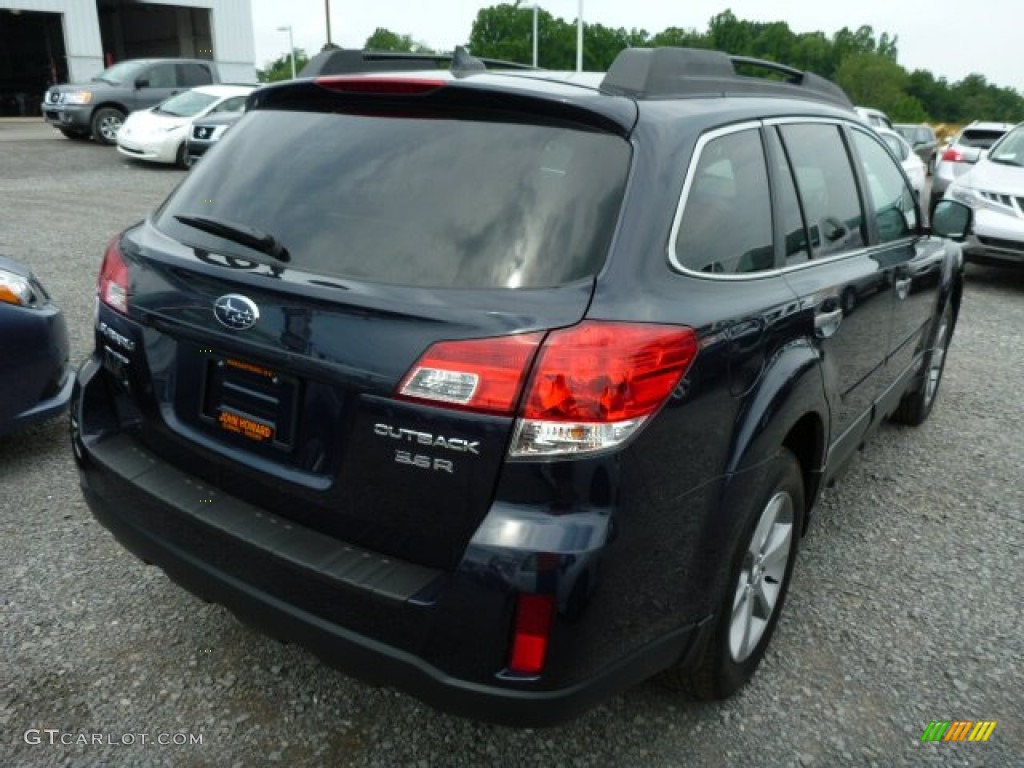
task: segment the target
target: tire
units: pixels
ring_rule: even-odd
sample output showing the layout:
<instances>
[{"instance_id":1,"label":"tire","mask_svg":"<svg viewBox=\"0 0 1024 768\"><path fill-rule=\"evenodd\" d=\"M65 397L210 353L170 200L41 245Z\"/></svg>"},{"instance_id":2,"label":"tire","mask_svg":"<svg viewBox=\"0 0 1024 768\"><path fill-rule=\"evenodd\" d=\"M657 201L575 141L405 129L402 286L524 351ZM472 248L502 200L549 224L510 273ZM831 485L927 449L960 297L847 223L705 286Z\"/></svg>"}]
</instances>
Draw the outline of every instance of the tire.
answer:
<instances>
[{"instance_id":1,"label":"tire","mask_svg":"<svg viewBox=\"0 0 1024 768\"><path fill-rule=\"evenodd\" d=\"M940 316L933 335L931 347L925 357L925 363L919 378L916 377L911 389L905 394L891 418L894 422L910 426L919 426L927 419L937 398L949 343L951 339L954 326L951 302L947 302Z\"/></svg>"},{"instance_id":2,"label":"tire","mask_svg":"<svg viewBox=\"0 0 1024 768\"><path fill-rule=\"evenodd\" d=\"M124 113L114 107L103 107L94 112L91 123L93 137L99 144L112 145L116 143L116 135L124 121L125 117Z\"/></svg>"},{"instance_id":3,"label":"tire","mask_svg":"<svg viewBox=\"0 0 1024 768\"><path fill-rule=\"evenodd\" d=\"M692 663L674 667L663 673L663 682L699 700L724 699L736 692L753 676L767 648L782 611L798 549L804 514L804 486L799 462L789 450L781 448L767 469L761 492L751 495L754 503L746 514L742 535L730 559L729 575L709 636Z\"/></svg>"},{"instance_id":4,"label":"tire","mask_svg":"<svg viewBox=\"0 0 1024 768\"><path fill-rule=\"evenodd\" d=\"M186 146L185 142L182 142L176 152L175 161L174 165L178 168L185 169L189 169L189 164L187 161L186 150Z\"/></svg>"},{"instance_id":5,"label":"tire","mask_svg":"<svg viewBox=\"0 0 1024 768\"><path fill-rule=\"evenodd\" d=\"M59 131L67 138L73 140L88 140L90 137L88 133L70 129L60 128Z\"/></svg>"}]
</instances>

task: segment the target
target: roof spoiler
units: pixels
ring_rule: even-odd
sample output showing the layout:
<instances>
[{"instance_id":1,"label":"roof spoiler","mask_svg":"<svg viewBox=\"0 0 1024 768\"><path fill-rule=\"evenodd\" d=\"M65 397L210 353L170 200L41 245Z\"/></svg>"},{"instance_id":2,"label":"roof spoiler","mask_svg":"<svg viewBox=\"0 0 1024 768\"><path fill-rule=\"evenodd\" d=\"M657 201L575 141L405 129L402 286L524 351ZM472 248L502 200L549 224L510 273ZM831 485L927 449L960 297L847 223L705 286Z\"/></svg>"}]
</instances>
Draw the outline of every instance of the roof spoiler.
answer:
<instances>
[{"instance_id":1,"label":"roof spoiler","mask_svg":"<svg viewBox=\"0 0 1024 768\"><path fill-rule=\"evenodd\" d=\"M666 47L662 48L630 48L620 51L600 85L603 92L640 99L651 99L739 95L799 98L821 101L849 109L853 108L852 102L839 86L822 77L774 62L731 55L715 50ZM760 70L766 77L745 73Z\"/></svg>"},{"instance_id":2,"label":"roof spoiler","mask_svg":"<svg viewBox=\"0 0 1024 768\"><path fill-rule=\"evenodd\" d=\"M490 69L536 69L528 65L496 59L472 57L463 46L459 46L450 54L365 51L354 49L329 49L314 56L297 76L305 78L337 74L353 74L367 72L389 72L431 69L449 69L453 74L463 75Z\"/></svg>"}]
</instances>

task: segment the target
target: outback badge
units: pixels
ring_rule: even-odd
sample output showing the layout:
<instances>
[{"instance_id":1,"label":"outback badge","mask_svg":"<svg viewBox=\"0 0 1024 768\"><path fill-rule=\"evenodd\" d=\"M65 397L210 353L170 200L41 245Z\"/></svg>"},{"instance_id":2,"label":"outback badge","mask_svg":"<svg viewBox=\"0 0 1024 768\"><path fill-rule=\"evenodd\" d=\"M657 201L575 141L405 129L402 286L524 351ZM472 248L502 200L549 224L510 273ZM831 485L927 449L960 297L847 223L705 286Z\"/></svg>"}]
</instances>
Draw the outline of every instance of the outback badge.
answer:
<instances>
[{"instance_id":1,"label":"outback badge","mask_svg":"<svg viewBox=\"0 0 1024 768\"><path fill-rule=\"evenodd\" d=\"M248 297L238 294L228 294L218 298L214 303L213 311L216 318L222 325L233 330L245 330L252 327L259 318L259 310L256 304Z\"/></svg>"}]
</instances>

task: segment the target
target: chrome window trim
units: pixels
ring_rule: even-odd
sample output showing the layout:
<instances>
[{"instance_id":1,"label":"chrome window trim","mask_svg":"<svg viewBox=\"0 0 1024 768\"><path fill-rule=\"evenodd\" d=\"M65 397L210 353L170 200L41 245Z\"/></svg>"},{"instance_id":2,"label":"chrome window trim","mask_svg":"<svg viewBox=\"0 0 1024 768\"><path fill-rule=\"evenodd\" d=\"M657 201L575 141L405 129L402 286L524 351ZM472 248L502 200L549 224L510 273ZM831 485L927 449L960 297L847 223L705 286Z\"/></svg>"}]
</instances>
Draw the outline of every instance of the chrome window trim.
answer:
<instances>
[{"instance_id":1,"label":"chrome window trim","mask_svg":"<svg viewBox=\"0 0 1024 768\"><path fill-rule=\"evenodd\" d=\"M870 127L861 123L854 117L850 119L809 116L789 116L760 119L717 128L702 134L696 143L687 169L687 173L673 220L667 251L669 263L675 272L700 279L724 281L749 281L772 278L792 272L887 250L902 242L914 240L922 236L916 233L899 240L874 244L818 259L810 259L801 263L753 273L731 274L698 272L682 265L676 257L676 244L684 210L702 152L708 143L715 139L741 131L781 125L817 123L850 128L860 131L879 140Z\"/></svg>"}]
</instances>

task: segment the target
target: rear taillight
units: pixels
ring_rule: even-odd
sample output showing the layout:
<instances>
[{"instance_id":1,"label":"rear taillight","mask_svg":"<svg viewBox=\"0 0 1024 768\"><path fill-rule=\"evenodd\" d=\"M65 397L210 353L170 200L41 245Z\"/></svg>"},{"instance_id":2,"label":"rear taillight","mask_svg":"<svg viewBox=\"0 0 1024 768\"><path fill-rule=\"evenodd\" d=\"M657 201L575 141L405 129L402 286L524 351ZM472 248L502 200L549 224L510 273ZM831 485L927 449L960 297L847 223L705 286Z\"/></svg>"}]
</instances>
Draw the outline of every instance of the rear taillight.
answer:
<instances>
[{"instance_id":1,"label":"rear taillight","mask_svg":"<svg viewBox=\"0 0 1024 768\"><path fill-rule=\"evenodd\" d=\"M591 454L619 446L638 430L666 401L690 366L697 353L697 336L692 329L686 327L589 321L571 328L552 332L543 345L528 387L509 454L514 458Z\"/></svg>"},{"instance_id":2,"label":"rear taillight","mask_svg":"<svg viewBox=\"0 0 1024 768\"><path fill-rule=\"evenodd\" d=\"M666 401L692 363L697 353L697 334L690 328L675 326L588 321L573 327L552 331L542 343L543 333L497 338L439 342L428 349L399 385L397 397L444 406L497 414L515 415L526 373L533 367L518 413L519 417L509 452L510 458L549 457L592 454L618 446L636 432Z\"/></svg>"},{"instance_id":3,"label":"rear taillight","mask_svg":"<svg viewBox=\"0 0 1024 768\"><path fill-rule=\"evenodd\" d=\"M127 314L128 304L129 269L122 255L119 245L119 238L115 237L108 245L103 260L98 280L97 293L100 301L119 312Z\"/></svg>"},{"instance_id":4,"label":"rear taillight","mask_svg":"<svg viewBox=\"0 0 1024 768\"><path fill-rule=\"evenodd\" d=\"M539 675L544 666L554 614L555 604L554 599L551 595L525 594L518 595L512 644L507 668L515 674L527 676Z\"/></svg>"},{"instance_id":5,"label":"rear taillight","mask_svg":"<svg viewBox=\"0 0 1024 768\"><path fill-rule=\"evenodd\" d=\"M945 162L963 162L963 155L961 151L953 147L949 147L943 152L940 159Z\"/></svg>"},{"instance_id":6,"label":"rear taillight","mask_svg":"<svg viewBox=\"0 0 1024 768\"><path fill-rule=\"evenodd\" d=\"M398 394L399 398L425 401L435 404L500 415L513 415L520 396L523 383L544 333L532 333L514 336L441 342L432 345L417 362L399 385Z\"/></svg>"}]
</instances>

